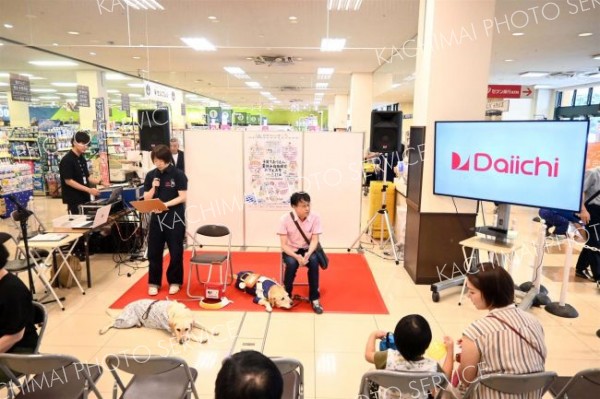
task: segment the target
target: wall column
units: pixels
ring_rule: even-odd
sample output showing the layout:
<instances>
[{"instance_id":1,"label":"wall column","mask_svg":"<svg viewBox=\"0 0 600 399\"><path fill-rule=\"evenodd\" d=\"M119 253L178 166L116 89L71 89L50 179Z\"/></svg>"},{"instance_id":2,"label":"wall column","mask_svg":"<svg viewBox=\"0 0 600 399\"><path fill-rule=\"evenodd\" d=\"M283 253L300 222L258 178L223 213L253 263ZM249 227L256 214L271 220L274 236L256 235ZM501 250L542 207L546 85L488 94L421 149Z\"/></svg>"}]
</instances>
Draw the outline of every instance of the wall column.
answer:
<instances>
[{"instance_id":1,"label":"wall column","mask_svg":"<svg viewBox=\"0 0 600 399\"><path fill-rule=\"evenodd\" d=\"M363 147L368 148L370 141L370 134L371 118L373 91L373 75L370 73L355 73L351 75L350 92L350 125L353 132L365 132Z\"/></svg>"},{"instance_id":2,"label":"wall column","mask_svg":"<svg viewBox=\"0 0 600 399\"><path fill-rule=\"evenodd\" d=\"M13 101L11 95L10 90L7 93L7 99L9 112L10 122L11 127L29 127L30 125L29 103L25 102L17 101Z\"/></svg>"},{"instance_id":3,"label":"wall column","mask_svg":"<svg viewBox=\"0 0 600 399\"><path fill-rule=\"evenodd\" d=\"M77 71L76 74L77 80L77 84L89 87L90 103L90 107L79 107L80 127L83 130L97 130L97 126L93 125L96 120L96 111L95 104L96 98L104 97L105 105L105 113L104 120L108 122L108 111L109 107L106 89L104 85L104 79L103 72L93 71Z\"/></svg>"}]
</instances>

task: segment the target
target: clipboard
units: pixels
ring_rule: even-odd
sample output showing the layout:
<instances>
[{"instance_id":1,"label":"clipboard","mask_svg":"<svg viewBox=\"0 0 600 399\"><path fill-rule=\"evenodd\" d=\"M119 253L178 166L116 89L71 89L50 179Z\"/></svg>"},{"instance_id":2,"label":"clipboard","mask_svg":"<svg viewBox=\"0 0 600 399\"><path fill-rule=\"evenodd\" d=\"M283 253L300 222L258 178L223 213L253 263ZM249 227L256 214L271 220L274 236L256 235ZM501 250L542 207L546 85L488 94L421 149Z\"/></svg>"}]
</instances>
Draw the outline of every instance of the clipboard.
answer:
<instances>
[{"instance_id":1,"label":"clipboard","mask_svg":"<svg viewBox=\"0 0 600 399\"><path fill-rule=\"evenodd\" d=\"M151 213L155 211L168 211L168 207L159 199L147 199L149 200L135 201L130 201L130 204L137 210L141 213Z\"/></svg>"}]
</instances>

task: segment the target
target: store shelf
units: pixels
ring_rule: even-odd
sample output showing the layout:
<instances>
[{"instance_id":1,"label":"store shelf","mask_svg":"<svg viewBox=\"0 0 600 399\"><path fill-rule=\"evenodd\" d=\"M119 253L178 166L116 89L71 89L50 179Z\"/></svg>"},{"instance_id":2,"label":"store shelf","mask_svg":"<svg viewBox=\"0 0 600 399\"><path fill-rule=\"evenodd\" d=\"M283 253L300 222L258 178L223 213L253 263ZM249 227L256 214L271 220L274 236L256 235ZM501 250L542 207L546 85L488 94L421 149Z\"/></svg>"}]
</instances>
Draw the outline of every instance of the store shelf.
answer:
<instances>
[{"instance_id":1,"label":"store shelf","mask_svg":"<svg viewBox=\"0 0 600 399\"><path fill-rule=\"evenodd\" d=\"M13 156L13 160L16 161L36 160L39 160L40 158L41 157L37 157L21 156Z\"/></svg>"},{"instance_id":2,"label":"store shelf","mask_svg":"<svg viewBox=\"0 0 600 399\"><path fill-rule=\"evenodd\" d=\"M12 138L12 137L8 139L8 141L13 142L37 142L38 139L36 138Z\"/></svg>"}]
</instances>

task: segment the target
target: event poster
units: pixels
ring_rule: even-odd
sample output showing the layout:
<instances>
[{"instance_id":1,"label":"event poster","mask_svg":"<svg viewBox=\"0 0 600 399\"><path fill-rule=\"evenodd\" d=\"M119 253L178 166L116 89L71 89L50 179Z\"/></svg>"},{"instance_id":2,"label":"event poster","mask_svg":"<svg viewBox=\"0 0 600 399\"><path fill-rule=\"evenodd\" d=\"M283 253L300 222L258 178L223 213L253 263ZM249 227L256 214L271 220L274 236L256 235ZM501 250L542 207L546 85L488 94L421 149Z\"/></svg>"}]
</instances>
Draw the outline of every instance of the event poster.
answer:
<instances>
[{"instance_id":1,"label":"event poster","mask_svg":"<svg viewBox=\"0 0 600 399\"><path fill-rule=\"evenodd\" d=\"M255 132L246 132L244 158L246 168L244 193L245 203L248 209L279 210L289 208L289 201L291 194L301 189L300 178L302 167L302 137L300 132Z\"/></svg>"}]
</instances>

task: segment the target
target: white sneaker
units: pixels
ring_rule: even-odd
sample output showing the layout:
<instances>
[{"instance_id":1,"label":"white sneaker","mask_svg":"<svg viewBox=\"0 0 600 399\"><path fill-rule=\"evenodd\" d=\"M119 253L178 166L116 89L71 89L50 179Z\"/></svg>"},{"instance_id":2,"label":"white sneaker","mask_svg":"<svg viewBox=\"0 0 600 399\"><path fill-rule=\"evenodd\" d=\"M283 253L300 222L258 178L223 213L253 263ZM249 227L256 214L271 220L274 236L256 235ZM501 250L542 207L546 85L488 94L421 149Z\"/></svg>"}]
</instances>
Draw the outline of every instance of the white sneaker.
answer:
<instances>
[{"instance_id":1,"label":"white sneaker","mask_svg":"<svg viewBox=\"0 0 600 399\"><path fill-rule=\"evenodd\" d=\"M171 284L169 288L169 295L173 295L177 294L180 290L180 286L176 284Z\"/></svg>"},{"instance_id":2,"label":"white sneaker","mask_svg":"<svg viewBox=\"0 0 600 399\"><path fill-rule=\"evenodd\" d=\"M158 293L158 287L152 286L151 285L148 289L148 295L151 296L156 296Z\"/></svg>"}]
</instances>

